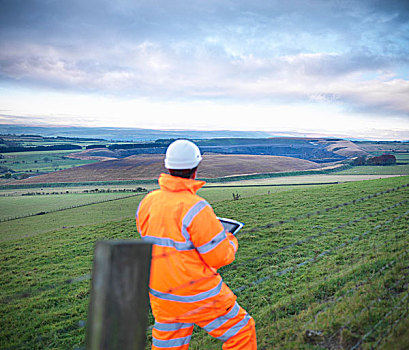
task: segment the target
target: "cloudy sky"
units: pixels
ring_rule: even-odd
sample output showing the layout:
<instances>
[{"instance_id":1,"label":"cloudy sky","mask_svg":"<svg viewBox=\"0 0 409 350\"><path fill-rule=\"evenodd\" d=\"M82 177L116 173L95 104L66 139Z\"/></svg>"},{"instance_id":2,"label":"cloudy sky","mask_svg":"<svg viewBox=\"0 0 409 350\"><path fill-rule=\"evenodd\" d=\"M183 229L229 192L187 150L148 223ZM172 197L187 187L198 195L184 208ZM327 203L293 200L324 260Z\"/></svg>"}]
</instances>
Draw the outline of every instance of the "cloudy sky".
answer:
<instances>
[{"instance_id":1,"label":"cloudy sky","mask_svg":"<svg viewBox=\"0 0 409 350\"><path fill-rule=\"evenodd\" d=\"M289 133L321 134L359 138L409 140L409 0L400 0L112 0L0 0L0 123L40 125L109 126L147 128L258 130Z\"/></svg>"}]
</instances>

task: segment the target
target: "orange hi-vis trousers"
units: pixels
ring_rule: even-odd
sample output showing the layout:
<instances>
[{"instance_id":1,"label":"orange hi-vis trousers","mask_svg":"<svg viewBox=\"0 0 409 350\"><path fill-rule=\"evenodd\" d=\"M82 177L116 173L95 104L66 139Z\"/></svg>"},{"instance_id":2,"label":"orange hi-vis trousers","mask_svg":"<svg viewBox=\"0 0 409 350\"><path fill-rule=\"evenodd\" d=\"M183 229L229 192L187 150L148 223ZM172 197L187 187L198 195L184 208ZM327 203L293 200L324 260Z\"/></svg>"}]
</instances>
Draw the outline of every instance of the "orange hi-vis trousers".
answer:
<instances>
[{"instance_id":1,"label":"orange hi-vis trousers","mask_svg":"<svg viewBox=\"0 0 409 350\"><path fill-rule=\"evenodd\" d=\"M237 301L234 306L223 315L219 316L212 320L202 321L195 321L195 324L207 331L212 336L224 342L222 346L223 350L256 350L257 346L255 324L254 320L247 313L244 309L239 306ZM152 350L188 350L194 326L194 323L168 323L156 322L152 331Z\"/></svg>"}]
</instances>

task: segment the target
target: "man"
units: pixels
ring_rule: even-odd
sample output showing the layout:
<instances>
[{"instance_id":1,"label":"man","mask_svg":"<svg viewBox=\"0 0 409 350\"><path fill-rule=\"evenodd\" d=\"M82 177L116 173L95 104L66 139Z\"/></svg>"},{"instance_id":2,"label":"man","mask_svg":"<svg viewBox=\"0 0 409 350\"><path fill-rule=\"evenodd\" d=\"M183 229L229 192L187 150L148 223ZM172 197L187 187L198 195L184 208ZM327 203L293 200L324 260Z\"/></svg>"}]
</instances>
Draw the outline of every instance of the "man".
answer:
<instances>
[{"instance_id":1,"label":"man","mask_svg":"<svg viewBox=\"0 0 409 350\"><path fill-rule=\"evenodd\" d=\"M202 159L199 148L192 142L185 140L177 140L168 147L164 164L171 174L161 174L159 178L160 189L150 193L140 202L136 215L137 228L143 239L153 243L152 262L150 280L150 301L155 323L152 333L152 349L187 350L195 323L210 334L223 342L223 349L241 349L252 350L257 348L254 320L236 303L236 297L223 281L216 269L231 263L234 259L238 246L237 239L230 233L225 231L210 205L195 193L206 183L195 180L198 166Z\"/></svg>"}]
</instances>

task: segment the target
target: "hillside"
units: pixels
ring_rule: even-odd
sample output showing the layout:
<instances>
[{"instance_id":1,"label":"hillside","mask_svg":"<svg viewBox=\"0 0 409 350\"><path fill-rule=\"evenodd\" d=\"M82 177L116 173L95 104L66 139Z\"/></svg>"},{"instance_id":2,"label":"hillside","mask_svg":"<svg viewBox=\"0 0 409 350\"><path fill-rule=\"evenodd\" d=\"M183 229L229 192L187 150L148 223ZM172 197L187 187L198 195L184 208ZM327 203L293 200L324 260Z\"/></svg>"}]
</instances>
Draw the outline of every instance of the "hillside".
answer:
<instances>
[{"instance_id":1,"label":"hillside","mask_svg":"<svg viewBox=\"0 0 409 350\"><path fill-rule=\"evenodd\" d=\"M238 303L256 320L258 349L409 349L408 288L408 190L409 176L386 179L301 188L233 200L213 201L215 189L203 189L201 194L213 207L217 215L243 221L246 225L238 236L239 246L235 262L219 270L224 280L238 298ZM3 322L0 331L0 349L84 349L95 241L103 240L135 239L138 235L135 231L134 214L142 195L127 198L32 216L0 223L0 258L2 262L0 314ZM195 329L189 350L220 350L222 345L199 329ZM46 212L51 206L47 201L38 201L39 197L33 197L25 210ZM65 195L60 195L61 207L67 206ZM150 349L151 334L148 330L146 349ZM230 196L232 190L219 188L215 191L227 191ZM149 326L154 323L149 315ZM19 196L20 202L27 199Z\"/></svg>"},{"instance_id":2,"label":"hillside","mask_svg":"<svg viewBox=\"0 0 409 350\"><path fill-rule=\"evenodd\" d=\"M122 159L114 159L50 173L18 181L19 184L32 183L68 182L103 181L156 179L160 173L166 170L163 166L163 160L164 156L160 154L145 154L132 156ZM206 154L199 169L199 178L211 178L253 174L310 170L321 168L321 165L306 160L287 157L283 157L263 155L218 155Z\"/></svg>"},{"instance_id":3,"label":"hillside","mask_svg":"<svg viewBox=\"0 0 409 350\"><path fill-rule=\"evenodd\" d=\"M352 142L347 140L343 140L329 141L324 140L317 143L325 146L326 150L347 158L361 156L367 156L369 153L361 148L360 146Z\"/></svg>"}]
</instances>

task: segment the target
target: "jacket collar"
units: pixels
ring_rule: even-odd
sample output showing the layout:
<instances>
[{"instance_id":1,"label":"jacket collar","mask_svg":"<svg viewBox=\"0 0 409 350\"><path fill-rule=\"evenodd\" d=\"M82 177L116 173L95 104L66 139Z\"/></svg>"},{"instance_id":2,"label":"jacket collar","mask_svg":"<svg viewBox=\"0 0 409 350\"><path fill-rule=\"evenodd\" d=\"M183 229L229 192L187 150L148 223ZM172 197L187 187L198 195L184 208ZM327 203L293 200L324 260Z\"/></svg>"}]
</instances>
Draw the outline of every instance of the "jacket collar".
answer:
<instances>
[{"instance_id":1,"label":"jacket collar","mask_svg":"<svg viewBox=\"0 0 409 350\"><path fill-rule=\"evenodd\" d=\"M169 174L162 173L160 176L158 181L161 189L162 189L174 192L183 191L188 191L194 194L205 184L205 181L201 181L190 179L186 179L178 177L173 176Z\"/></svg>"}]
</instances>

